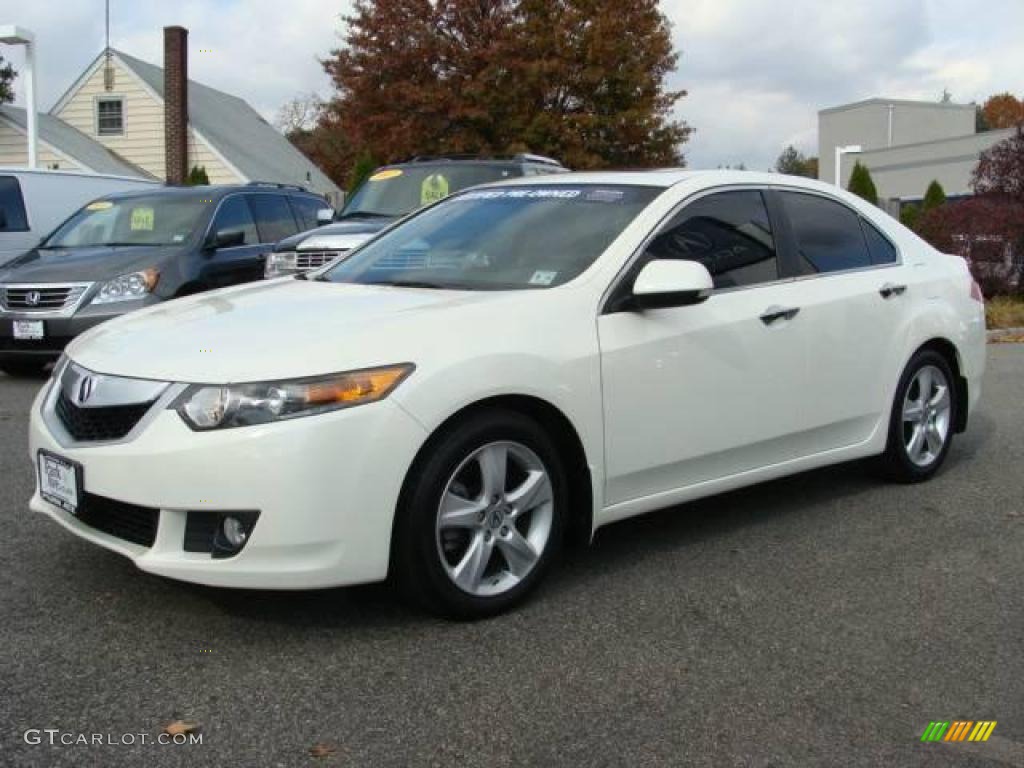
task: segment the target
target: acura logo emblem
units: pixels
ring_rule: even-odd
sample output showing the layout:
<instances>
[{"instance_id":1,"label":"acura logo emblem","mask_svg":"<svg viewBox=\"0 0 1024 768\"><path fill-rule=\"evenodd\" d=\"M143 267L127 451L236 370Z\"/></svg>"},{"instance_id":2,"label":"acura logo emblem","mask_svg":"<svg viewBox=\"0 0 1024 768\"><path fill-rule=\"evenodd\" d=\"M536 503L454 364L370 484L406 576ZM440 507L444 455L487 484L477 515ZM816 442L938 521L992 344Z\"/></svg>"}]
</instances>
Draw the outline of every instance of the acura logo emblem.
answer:
<instances>
[{"instance_id":1,"label":"acura logo emblem","mask_svg":"<svg viewBox=\"0 0 1024 768\"><path fill-rule=\"evenodd\" d=\"M25 301L27 305L32 306L36 306L40 304L41 298L41 293L36 290L31 290L26 293L25 297Z\"/></svg>"},{"instance_id":2,"label":"acura logo emblem","mask_svg":"<svg viewBox=\"0 0 1024 768\"><path fill-rule=\"evenodd\" d=\"M87 402L92 395L94 391L96 383L96 379L92 376L85 376L78 382L76 396L77 404L82 405Z\"/></svg>"}]
</instances>

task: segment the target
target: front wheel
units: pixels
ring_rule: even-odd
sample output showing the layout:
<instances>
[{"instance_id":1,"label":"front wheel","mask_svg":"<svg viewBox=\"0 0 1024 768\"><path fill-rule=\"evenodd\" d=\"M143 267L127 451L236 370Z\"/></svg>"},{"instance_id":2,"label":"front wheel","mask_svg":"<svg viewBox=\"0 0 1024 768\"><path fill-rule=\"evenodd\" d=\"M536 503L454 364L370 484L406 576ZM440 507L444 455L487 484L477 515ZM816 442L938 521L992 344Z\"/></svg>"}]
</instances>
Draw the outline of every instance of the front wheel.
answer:
<instances>
[{"instance_id":1,"label":"front wheel","mask_svg":"<svg viewBox=\"0 0 1024 768\"><path fill-rule=\"evenodd\" d=\"M956 410L960 405L956 399L956 389L953 385L954 375L946 359L934 350L922 350L913 357L901 377L893 405L886 451L881 458L881 467L888 477L898 482L920 482L928 479L936 473L948 454L953 438Z\"/></svg>"},{"instance_id":2,"label":"front wheel","mask_svg":"<svg viewBox=\"0 0 1024 768\"><path fill-rule=\"evenodd\" d=\"M437 437L411 472L402 496L393 542L392 575L402 590L430 611L452 618L479 618L505 611L522 600L537 585L560 547L566 504L566 484L560 458L549 436L535 421L518 413L497 410L476 414Z\"/></svg>"}]
</instances>

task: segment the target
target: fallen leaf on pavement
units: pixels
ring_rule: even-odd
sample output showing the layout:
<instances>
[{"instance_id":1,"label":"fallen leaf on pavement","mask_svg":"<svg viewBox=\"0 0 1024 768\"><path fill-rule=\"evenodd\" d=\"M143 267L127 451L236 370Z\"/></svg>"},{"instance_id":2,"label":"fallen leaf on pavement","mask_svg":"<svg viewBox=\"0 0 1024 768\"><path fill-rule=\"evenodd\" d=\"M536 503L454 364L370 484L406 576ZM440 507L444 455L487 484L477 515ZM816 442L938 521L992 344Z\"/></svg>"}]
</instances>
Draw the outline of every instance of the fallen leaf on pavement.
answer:
<instances>
[{"instance_id":1,"label":"fallen leaf on pavement","mask_svg":"<svg viewBox=\"0 0 1024 768\"><path fill-rule=\"evenodd\" d=\"M199 729L199 724L192 722L180 720L175 720L164 726L164 733L173 736L191 733Z\"/></svg>"},{"instance_id":2,"label":"fallen leaf on pavement","mask_svg":"<svg viewBox=\"0 0 1024 768\"><path fill-rule=\"evenodd\" d=\"M315 758L322 758L327 757L336 751L334 746L321 743L318 743L311 747L309 751L310 755Z\"/></svg>"}]
</instances>

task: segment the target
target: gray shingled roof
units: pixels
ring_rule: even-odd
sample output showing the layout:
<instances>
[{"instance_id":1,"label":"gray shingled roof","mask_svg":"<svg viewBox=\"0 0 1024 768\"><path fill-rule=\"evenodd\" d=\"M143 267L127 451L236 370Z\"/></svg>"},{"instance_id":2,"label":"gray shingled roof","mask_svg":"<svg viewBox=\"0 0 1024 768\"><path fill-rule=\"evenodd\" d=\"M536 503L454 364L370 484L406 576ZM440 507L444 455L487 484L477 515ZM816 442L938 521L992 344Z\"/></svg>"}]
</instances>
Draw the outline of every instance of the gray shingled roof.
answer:
<instances>
[{"instance_id":1,"label":"gray shingled roof","mask_svg":"<svg viewBox=\"0 0 1024 768\"><path fill-rule=\"evenodd\" d=\"M189 79L188 96L189 121L225 158L250 180L299 184L320 189L336 188L334 183L280 133L270 125L244 100L193 81ZM116 56L162 98L164 94L164 72L162 68L113 49Z\"/></svg>"},{"instance_id":2,"label":"gray shingled roof","mask_svg":"<svg viewBox=\"0 0 1024 768\"><path fill-rule=\"evenodd\" d=\"M71 157L76 161L95 173L140 177L145 178L154 178L151 174L114 153L95 140L58 118L46 113L38 113L37 122L39 139ZM0 107L0 115L27 132L27 116L26 109L5 105Z\"/></svg>"}]
</instances>

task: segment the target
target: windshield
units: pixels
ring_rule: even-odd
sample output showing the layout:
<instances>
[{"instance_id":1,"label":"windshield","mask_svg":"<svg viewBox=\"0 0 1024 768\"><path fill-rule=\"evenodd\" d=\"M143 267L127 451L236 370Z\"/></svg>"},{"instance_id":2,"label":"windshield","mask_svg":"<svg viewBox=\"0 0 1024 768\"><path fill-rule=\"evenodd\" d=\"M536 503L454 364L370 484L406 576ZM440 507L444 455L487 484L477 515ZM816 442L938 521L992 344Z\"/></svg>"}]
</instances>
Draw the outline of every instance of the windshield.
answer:
<instances>
[{"instance_id":1,"label":"windshield","mask_svg":"<svg viewBox=\"0 0 1024 768\"><path fill-rule=\"evenodd\" d=\"M532 185L470 190L420 214L367 244L350 258L326 272L319 279L340 282L473 290L540 289L563 284L585 271L649 202L663 190L658 188L608 185Z\"/></svg>"},{"instance_id":2,"label":"windshield","mask_svg":"<svg viewBox=\"0 0 1024 768\"><path fill-rule=\"evenodd\" d=\"M42 248L66 248L92 246L134 245L143 246L173 245L184 242L196 228L202 214L210 205L209 199L198 197L177 197L153 195L134 197L118 200L100 200L90 203L76 213L42 244Z\"/></svg>"},{"instance_id":3,"label":"windshield","mask_svg":"<svg viewBox=\"0 0 1024 768\"><path fill-rule=\"evenodd\" d=\"M367 179L355 193L338 218L346 218L360 215L398 217L468 187L515 177L517 173L514 168L506 166L470 165L447 165L441 166L409 167L380 169Z\"/></svg>"}]
</instances>

